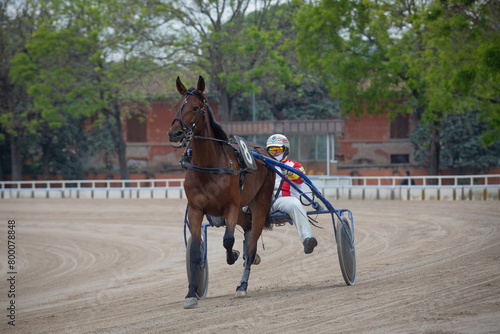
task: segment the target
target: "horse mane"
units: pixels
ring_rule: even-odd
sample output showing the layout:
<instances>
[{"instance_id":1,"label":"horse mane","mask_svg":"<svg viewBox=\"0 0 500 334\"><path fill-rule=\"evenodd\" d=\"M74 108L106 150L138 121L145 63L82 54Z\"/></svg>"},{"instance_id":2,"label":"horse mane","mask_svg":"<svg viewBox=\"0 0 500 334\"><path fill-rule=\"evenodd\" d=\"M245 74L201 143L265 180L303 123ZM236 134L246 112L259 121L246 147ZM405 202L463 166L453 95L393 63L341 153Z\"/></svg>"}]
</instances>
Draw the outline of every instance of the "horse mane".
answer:
<instances>
[{"instance_id":1,"label":"horse mane","mask_svg":"<svg viewBox=\"0 0 500 334\"><path fill-rule=\"evenodd\" d=\"M188 89L187 93L190 94L197 96L197 97L202 99L205 103L207 107L207 113L209 117L209 122L213 132L216 139L218 139L226 141L228 140L228 136L220 124L216 121L211 108L205 96L195 89L195 88L192 87Z\"/></svg>"},{"instance_id":2,"label":"horse mane","mask_svg":"<svg viewBox=\"0 0 500 334\"><path fill-rule=\"evenodd\" d=\"M216 138L222 140L228 140L228 135L219 123L217 123L213 115L213 111L208 103L206 103L207 108L208 110L209 120L213 131Z\"/></svg>"}]
</instances>

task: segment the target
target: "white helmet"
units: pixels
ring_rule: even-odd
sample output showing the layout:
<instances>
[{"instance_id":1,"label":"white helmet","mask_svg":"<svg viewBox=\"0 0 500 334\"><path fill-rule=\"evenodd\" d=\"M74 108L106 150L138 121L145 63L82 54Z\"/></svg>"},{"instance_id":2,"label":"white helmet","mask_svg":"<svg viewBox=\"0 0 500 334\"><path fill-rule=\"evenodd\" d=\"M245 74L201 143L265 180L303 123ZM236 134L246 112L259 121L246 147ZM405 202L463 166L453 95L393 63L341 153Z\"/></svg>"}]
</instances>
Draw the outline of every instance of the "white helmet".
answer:
<instances>
[{"instance_id":1,"label":"white helmet","mask_svg":"<svg viewBox=\"0 0 500 334\"><path fill-rule=\"evenodd\" d=\"M289 149L290 148L288 139L284 135L280 134L274 134L268 138L266 145L266 149L270 147L274 147L278 146L279 147L283 146Z\"/></svg>"},{"instance_id":2,"label":"white helmet","mask_svg":"<svg viewBox=\"0 0 500 334\"><path fill-rule=\"evenodd\" d=\"M286 136L285 136L281 134L274 134L268 138L266 145L266 150L270 151L269 150L269 148L274 147L283 147L283 158L280 160L283 160L288 156L290 148L289 142Z\"/></svg>"}]
</instances>

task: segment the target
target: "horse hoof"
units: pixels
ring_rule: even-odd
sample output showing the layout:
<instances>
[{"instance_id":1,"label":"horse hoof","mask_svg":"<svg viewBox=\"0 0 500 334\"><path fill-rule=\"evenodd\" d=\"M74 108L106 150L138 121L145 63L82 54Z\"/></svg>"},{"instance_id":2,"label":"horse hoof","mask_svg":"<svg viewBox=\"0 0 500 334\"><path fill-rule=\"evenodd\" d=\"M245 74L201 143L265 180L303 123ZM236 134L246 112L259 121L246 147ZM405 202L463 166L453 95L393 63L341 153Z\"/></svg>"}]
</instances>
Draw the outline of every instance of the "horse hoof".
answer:
<instances>
[{"instance_id":1,"label":"horse hoof","mask_svg":"<svg viewBox=\"0 0 500 334\"><path fill-rule=\"evenodd\" d=\"M190 309L196 307L198 305L198 301L196 297L191 297L189 298L185 298L184 305L184 309Z\"/></svg>"},{"instance_id":2,"label":"horse hoof","mask_svg":"<svg viewBox=\"0 0 500 334\"><path fill-rule=\"evenodd\" d=\"M261 257L257 254L256 253L254 260L252 264L255 265L257 265L261 263ZM244 268L246 264L246 260L243 264L243 266Z\"/></svg>"},{"instance_id":3,"label":"horse hoof","mask_svg":"<svg viewBox=\"0 0 500 334\"><path fill-rule=\"evenodd\" d=\"M247 291L245 290L237 290L235 293L235 297L239 298L240 297L246 297L247 295Z\"/></svg>"},{"instance_id":4,"label":"horse hoof","mask_svg":"<svg viewBox=\"0 0 500 334\"><path fill-rule=\"evenodd\" d=\"M239 257L240 253L238 250L233 250L232 253L232 259L229 255L229 253L227 253L227 264L232 265L236 262Z\"/></svg>"},{"instance_id":5,"label":"horse hoof","mask_svg":"<svg viewBox=\"0 0 500 334\"><path fill-rule=\"evenodd\" d=\"M238 250L233 250L233 255L235 259L234 261L236 262L239 257L240 253Z\"/></svg>"}]
</instances>

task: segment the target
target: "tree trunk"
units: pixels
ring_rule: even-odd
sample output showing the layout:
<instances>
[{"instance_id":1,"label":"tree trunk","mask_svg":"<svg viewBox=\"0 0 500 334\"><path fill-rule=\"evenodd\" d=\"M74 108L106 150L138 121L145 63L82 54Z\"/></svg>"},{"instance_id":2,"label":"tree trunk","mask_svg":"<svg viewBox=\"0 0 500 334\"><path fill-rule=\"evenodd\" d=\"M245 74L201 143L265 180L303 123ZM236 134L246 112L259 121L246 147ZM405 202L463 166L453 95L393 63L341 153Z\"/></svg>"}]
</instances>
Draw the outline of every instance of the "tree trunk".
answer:
<instances>
[{"instance_id":1,"label":"tree trunk","mask_svg":"<svg viewBox=\"0 0 500 334\"><path fill-rule=\"evenodd\" d=\"M113 109L112 113L114 120L114 125L112 125L112 135L115 148L116 152L118 156L120 175L121 179L124 180L129 179L129 175L127 166L126 155L126 145L124 140L121 115L118 105L115 105Z\"/></svg>"},{"instance_id":2,"label":"tree trunk","mask_svg":"<svg viewBox=\"0 0 500 334\"><path fill-rule=\"evenodd\" d=\"M49 170L50 162L50 155L49 151L50 147L50 141L42 144L42 174L43 180L49 180L50 174L50 168Z\"/></svg>"},{"instance_id":3,"label":"tree trunk","mask_svg":"<svg viewBox=\"0 0 500 334\"><path fill-rule=\"evenodd\" d=\"M11 154L12 176L12 181L22 181L22 159L21 144L21 140L22 136L18 132L17 136L13 135L10 136L11 148Z\"/></svg>"},{"instance_id":4,"label":"tree trunk","mask_svg":"<svg viewBox=\"0 0 500 334\"><path fill-rule=\"evenodd\" d=\"M440 129L438 124L434 124L431 130L430 137L430 154L429 171L429 175L438 175L439 173L440 151L441 147L440 146ZM431 179L429 182L431 184L437 184L436 181Z\"/></svg>"},{"instance_id":5,"label":"tree trunk","mask_svg":"<svg viewBox=\"0 0 500 334\"><path fill-rule=\"evenodd\" d=\"M0 181L5 181L3 169L3 157L0 153Z\"/></svg>"}]
</instances>

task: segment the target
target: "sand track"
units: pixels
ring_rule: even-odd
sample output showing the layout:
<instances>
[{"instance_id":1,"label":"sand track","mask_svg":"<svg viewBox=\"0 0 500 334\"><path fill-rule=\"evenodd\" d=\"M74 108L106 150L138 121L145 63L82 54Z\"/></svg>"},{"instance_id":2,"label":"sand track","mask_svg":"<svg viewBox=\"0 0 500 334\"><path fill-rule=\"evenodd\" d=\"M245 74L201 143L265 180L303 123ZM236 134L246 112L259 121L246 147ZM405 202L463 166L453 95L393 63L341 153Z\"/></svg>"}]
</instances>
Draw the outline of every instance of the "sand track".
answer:
<instances>
[{"instance_id":1,"label":"sand track","mask_svg":"<svg viewBox=\"0 0 500 334\"><path fill-rule=\"evenodd\" d=\"M241 259L233 266L226 265L222 239L224 228L210 228L208 237L209 287L207 298L194 310L184 310L182 306L187 287L182 220L186 204L184 200L67 200L0 200L0 212L4 222L0 232L0 273L1 317L0 332L33 333L260 333L386 333L390 332L449 333L500 333L500 206L497 202L417 202L369 201L333 202L333 206L349 208L354 213L357 257L357 283L349 288L344 283L338 261L332 226L326 215L319 218L323 230L312 229L320 244L311 255L304 255L294 227L286 226L265 232L258 248L263 262L252 268L248 297L241 300L232 296L243 271ZM16 219L16 327L7 326L7 219ZM241 250L243 235L237 231L236 247Z\"/></svg>"}]
</instances>

